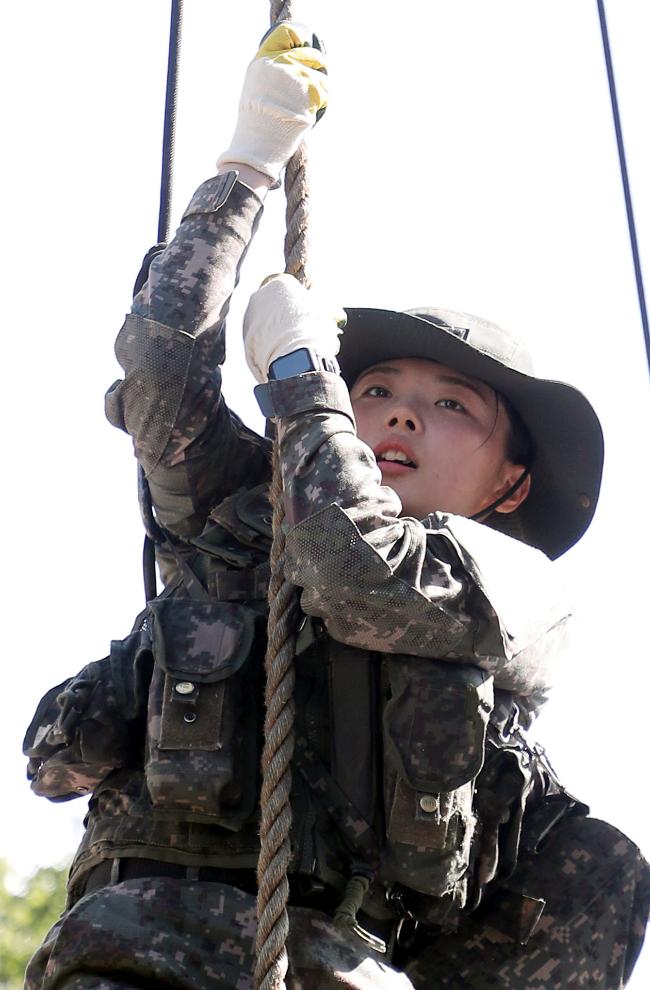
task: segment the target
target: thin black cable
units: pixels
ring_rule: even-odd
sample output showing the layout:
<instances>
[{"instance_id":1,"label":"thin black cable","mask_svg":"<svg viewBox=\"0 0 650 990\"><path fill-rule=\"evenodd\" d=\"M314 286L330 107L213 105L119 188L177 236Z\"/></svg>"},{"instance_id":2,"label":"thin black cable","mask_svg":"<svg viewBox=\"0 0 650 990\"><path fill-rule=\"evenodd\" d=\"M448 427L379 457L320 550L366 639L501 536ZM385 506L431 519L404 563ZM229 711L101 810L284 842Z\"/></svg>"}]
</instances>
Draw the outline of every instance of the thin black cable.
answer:
<instances>
[{"instance_id":1,"label":"thin black cable","mask_svg":"<svg viewBox=\"0 0 650 990\"><path fill-rule=\"evenodd\" d=\"M181 31L183 8L183 0L172 0L164 120L160 198L157 241L160 245L168 240L170 228L174 156L178 81L178 70L180 59ZM143 574L146 602L157 596L157 588L155 557L155 546L160 533L153 514L151 497L147 480L142 465L138 464L138 485L139 501L146 534L143 549Z\"/></svg>"},{"instance_id":2,"label":"thin black cable","mask_svg":"<svg viewBox=\"0 0 650 990\"><path fill-rule=\"evenodd\" d=\"M165 108L159 218L157 239L159 243L167 241L169 235L171 207L176 120L178 78L178 69L180 58L181 30L183 7L183 0L172 0Z\"/></svg>"},{"instance_id":3,"label":"thin black cable","mask_svg":"<svg viewBox=\"0 0 650 990\"><path fill-rule=\"evenodd\" d=\"M627 166L616 89L608 32L604 0L597 0L602 39L608 78L609 88L617 142L620 166L634 266L648 365L650 371L650 335L642 274Z\"/></svg>"}]
</instances>

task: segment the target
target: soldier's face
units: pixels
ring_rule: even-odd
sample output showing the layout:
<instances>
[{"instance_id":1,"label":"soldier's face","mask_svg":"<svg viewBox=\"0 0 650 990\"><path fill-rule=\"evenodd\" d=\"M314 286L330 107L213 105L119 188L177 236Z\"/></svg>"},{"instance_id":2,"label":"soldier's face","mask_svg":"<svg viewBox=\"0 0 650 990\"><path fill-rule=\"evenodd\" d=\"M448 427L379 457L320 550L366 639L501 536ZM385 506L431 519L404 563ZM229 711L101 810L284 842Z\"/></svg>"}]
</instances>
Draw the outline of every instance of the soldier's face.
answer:
<instances>
[{"instance_id":1,"label":"soldier's face","mask_svg":"<svg viewBox=\"0 0 650 990\"><path fill-rule=\"evenodd\" d=\"M351 391L358 435L374 451L384 484L394 489L402 500L403 514L422 518L430 512L440 510L469 517L479 513L506 492L522 473L524 466L511 463L506 454L510 426L507 414L493 389L482 382L434 361L410 359L393 359L367 369L358 378ZM528 494L528 478L518 491L497 510L511 513Z\"/></svg>"}]
</instances>

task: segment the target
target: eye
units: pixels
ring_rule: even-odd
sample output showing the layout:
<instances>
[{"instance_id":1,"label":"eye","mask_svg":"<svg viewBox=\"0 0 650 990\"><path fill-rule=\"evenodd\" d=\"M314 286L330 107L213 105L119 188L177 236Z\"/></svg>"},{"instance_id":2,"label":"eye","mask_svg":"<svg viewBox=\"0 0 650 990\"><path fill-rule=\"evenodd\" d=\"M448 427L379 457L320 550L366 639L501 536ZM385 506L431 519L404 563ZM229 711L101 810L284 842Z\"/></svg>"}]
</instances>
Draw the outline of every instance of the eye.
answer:
<instances>
[{"instance_id":1,"label":"eye","mask_svg":"<svg viewBox=\"0 0 650 990\"><path fill-rule=\"evenodd\" d=\"M373 397L381 398L390 396L390 391L384 386L379 385L371 386L364 390L363 395L367 395Z\"/></svg>"},{"instance_id":2,"label":"eye","mask_svg":"<svg viewBox=\"0 0 650 990\"><path fill-rule=\"evenodd\" d=\"M446 409L457 412L465 413L466 411L465 407L457 401L452 399L441 399L436 402L436 406Z\"/></svg>"}]
</instances>

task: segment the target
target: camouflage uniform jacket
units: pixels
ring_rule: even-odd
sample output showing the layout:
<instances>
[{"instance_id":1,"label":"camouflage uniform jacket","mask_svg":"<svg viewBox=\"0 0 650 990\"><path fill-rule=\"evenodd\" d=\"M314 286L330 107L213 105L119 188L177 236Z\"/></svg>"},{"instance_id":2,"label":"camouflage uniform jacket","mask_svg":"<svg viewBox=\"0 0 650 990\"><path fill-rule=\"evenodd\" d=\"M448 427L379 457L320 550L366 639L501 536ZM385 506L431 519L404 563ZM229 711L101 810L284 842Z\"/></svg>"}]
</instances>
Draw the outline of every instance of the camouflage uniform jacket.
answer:
<instances>
[{"instance_id":1,"label":"camouflage uniform jacket","mask_svg":"<svg viewBox=\"0 0 650 990\"><path fill-rule=\"evenodd\" d=\"M310 622L301 633L297 677L296 872L311 873L340 888L354 863L371 863L385 882L465 904L469 860L482 885L495 874L505 822L514 821L510 858L514 860L525 799L534 786L534 754L517 729L517 717L525 726L551 686L550 665L563 638L568 612L556 592L550 563L541 553L475 522L437 512L421 521L400 517L400 501L384 486L372 452L358 439L346 384L336 374L312 373L273 384L286 502L287 568ZM221 393L225 317L240 265L262 212L258 198L231 173L207 181L196 191L173 242L157 257L116 341L116 353L126 375L107 392L107 418L130 434L150 487L156 514L170 541L158 558L168 588L128 639L112 644L111 655L49 693L40 706L26 739L34 790L56 800L92 792L86 834L71 871L72 892L83 890L83 875L103 858L135 856L192 865L254 867L257 855L256 803L265 584L270 533L266 487L270 473L269 442L251 431L228 409ZM192 592L187 573L200 578Z\"/></svg>"}]
</instances>

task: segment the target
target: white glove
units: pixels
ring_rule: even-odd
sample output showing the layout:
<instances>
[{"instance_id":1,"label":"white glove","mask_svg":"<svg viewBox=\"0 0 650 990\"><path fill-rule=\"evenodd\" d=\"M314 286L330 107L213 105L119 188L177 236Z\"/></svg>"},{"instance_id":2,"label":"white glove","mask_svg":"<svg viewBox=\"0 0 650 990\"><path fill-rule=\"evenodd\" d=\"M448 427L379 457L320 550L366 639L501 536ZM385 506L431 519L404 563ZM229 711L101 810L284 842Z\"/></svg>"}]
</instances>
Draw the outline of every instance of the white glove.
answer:
<instances>
[{"instance_id":1,"label":"white glove","mask_svg":"<svg viewBox=\"0 0 650 990\"><path fill-rule=\"evenodd\" d=\"M344 312L330 313L324 304L319 304L317 298L291 275L283 274L268 278L251 297L243 320L243 335L247 363L259 384L267 381L269 366L275 359L303 347L312 349L323 357L335 357L339 350L339 335L345 323Z\"/></svg>"},{"instance_id":2,"label":"white glove","mask_svg":"<svg viewBox=\"0 0 650 990\"><path fill-rule=\"evenodd\" d=\"M303 25L282 21L266 35L256 56L247 69L240 101L238 120L230 146L218 159L218 166L246 164L277 182L282 169L297 150L307 132L327 105L327 80L324 51L311 47L314 37Z\"/></svg>"}]
</instances>

